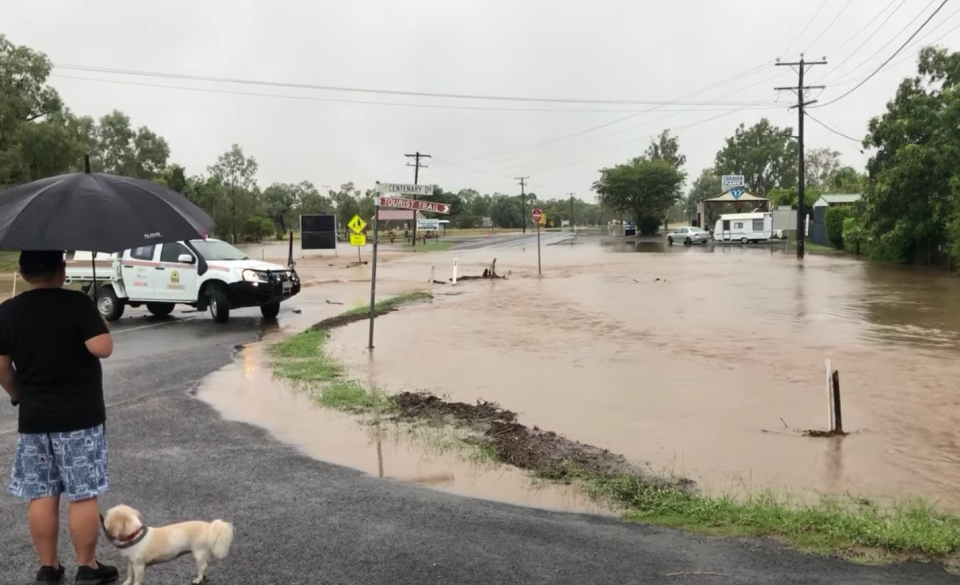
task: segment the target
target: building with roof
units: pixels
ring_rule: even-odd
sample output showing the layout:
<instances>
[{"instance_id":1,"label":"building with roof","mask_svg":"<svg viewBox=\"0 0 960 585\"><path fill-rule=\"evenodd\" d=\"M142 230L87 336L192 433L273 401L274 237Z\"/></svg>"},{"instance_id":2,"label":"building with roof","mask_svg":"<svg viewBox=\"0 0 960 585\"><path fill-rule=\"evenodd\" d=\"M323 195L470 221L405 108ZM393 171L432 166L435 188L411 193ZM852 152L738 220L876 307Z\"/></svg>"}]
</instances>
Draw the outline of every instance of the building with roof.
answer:
<instances>
[{"instance_id":1,"label":"building with roof","mask_svg":"<svg viewBox=\"0 0 960 585\"><path fill-rule=\"evenodd\" d=\"M827 235L825 220L826 211L831 207L853 205L862 199L862 194L823 194L813 205L813 219L810 237L814 244L825 246L834 246Z\"/></svg>"}]
</instances>

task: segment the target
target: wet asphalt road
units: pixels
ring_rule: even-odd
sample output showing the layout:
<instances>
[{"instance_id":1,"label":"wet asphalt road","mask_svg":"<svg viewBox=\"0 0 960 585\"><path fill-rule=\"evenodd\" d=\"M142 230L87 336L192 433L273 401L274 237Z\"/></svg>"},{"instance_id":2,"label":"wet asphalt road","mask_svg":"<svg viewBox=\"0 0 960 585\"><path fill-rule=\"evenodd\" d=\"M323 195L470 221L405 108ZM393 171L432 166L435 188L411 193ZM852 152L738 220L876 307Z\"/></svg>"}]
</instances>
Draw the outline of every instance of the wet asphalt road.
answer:
<instances>
[{"instance_id":1,"label":"wet asphalt road","mask_svg":"<svg viewBox=\"0 0 960 585\"><path fill-rule=\"evenodd\" d=\"M102 501L103 508L122 502L139 508L149 524L221 517L234 523L238 533L230 556L210 569L208 583L237 585L338 584L452 584L561 583L778 584L931 584L959 582L936 566L915 564L886 567L867 567L791 552L769 541L701 538L605 518L558 513L464 498L377 478L308 458L250 425L223 421L214 410L190 395L201 378L231 361L236 344L257 339L261 322L256 312L238 312L227 326L216 326L203 315L159 325L138 317L116 326L117 351L104 363L113 490ZM36 562L26 529L24 503L6 495L0 497L0 546L4 556L2 584L31 584ZM186 585L192 577L192 560L185 558L148 569L146 582L152 585ZM8 470L16 439L14 409L0 408L0 463ZM60 548L71 579L76 566L65 530ZM107 563L118 563L118 553L104 546L100 557Z\"/></svg>"}]
</instances>

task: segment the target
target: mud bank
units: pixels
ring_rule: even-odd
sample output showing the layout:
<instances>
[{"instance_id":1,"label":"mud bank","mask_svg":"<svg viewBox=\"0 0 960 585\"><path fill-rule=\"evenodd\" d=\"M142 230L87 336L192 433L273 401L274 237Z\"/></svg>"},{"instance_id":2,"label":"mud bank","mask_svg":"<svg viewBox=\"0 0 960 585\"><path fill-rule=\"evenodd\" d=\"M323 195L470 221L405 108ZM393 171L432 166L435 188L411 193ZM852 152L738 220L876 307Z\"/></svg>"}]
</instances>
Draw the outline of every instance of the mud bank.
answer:
<instances>
[{"instance_id":1,"label":"mud bank","mask_svg":"<svg viewBox=\"0 0 960 585\"><path fill-rule=\"evenodd\" d=\"M481 400L474 404L446 401L427 392L405 392L389 397L398 412L397 420L447 424L471 430L476 436L475 443L492 451L499 462L532 472L540 478L566 482L584 474L603 477L615 477L627 474L646 477L652 483L690 489L695 489L695 483L686 479L668 481L648 474L640 467L629 462L622 456L603 449L568 439L554 432L528 427L518 422L516 414L493 403Z\"/></svg>"}]
</instances>

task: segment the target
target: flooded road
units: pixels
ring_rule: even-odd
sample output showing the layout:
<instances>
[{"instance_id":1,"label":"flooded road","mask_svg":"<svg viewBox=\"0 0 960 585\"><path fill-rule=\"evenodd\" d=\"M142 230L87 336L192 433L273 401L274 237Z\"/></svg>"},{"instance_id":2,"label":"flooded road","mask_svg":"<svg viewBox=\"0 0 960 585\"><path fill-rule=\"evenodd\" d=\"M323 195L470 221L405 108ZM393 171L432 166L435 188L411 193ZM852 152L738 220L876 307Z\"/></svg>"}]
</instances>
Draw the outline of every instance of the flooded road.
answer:
<instances>
[{"instance_id":1,"label":"flooded road","mask_svg":"<svg viewBox=\"0 0 960 585\"><path fill-rule=\"evenodd\" d=\"M389 391L424 389L459 401L492 400L520 413L521 421L617 452L664 472L690 476L714 493L771 488L799 493L852 493L879 498L919 494L960 509L960 402L956 383L960 369L960 281L952 276L901 267L876 266L847 258L810 255L802 262L780 248L670 248L658 242L602 244L585 241L543 246L544 278L536 278L536 243L496 249L409 256L395 261L394 270L422 274L431 263L477 267L497 256L499 273L514 272L509 280L438 286L434 303L411 307L378 321L376 350L371 357L366 350L366 327L355 325L335 332L331 348L360 378ZM793 429L824 429L829 425L824 359L841 372L845 427L853 435L838 440L800 437Z\"/></svg>"}]
</instances>

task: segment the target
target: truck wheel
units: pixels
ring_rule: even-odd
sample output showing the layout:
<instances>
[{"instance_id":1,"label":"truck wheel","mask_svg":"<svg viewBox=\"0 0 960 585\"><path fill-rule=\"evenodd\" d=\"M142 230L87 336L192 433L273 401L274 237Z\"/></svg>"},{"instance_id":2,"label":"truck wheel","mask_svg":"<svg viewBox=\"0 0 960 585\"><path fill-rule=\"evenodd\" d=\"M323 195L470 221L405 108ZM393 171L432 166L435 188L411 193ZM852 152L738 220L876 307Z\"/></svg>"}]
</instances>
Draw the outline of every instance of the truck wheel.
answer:
<instances>
[{"instance_id":1,"label":"truck wheel","mask_svg":"<svg viewBox=\"0 0 960 585\"><path fill-rule=\"evenodd\" d=\"M98 288L97 299L96 305L99 313L108 321L115 321L121 318L124 311L124 304L117 296L112 286L103 286Z\"/></svg>"},{"instance_id":2,"label":"truck wheel","mask_svg":"<svg viewBox=\"0 0 960 585\"><path fill-rule=\"evenodd\" d=\"M225 290L219 286L212 286L209 291L209 301L208 301L210 312L215 323L226 323L229 319L230 308L229 301Z\"/></svg>"},{"instance_id":3,"label":"truck wheel","mask_svg":"<svg viewBox=\"0 0 960 585\"><path fill-rule=\"evenodd\" d=\"M741 243L744 244L748 244L750 240L746 237L742 237L741 239Z\"/></svg>"},{"instance_id":4,"label":"truck wheel","mask_svg":"<svg viewBox=\"0 0 960 585\"><path fill-rule=\"evenodd\" d=\"M149 312L155 316L160 317L165 317L170 315L174 309L174 303L146 303L146 307Z\"/></svg>"},{"instance_id":5,"label":"truck wheel","mask_svg":"<svg viewBox=\"0 0 960 585\"><path fill-rule=\"evenodd\" d=\"M280 303L279 302L275 303L271 303L263 305L260 308L263 318L268 319L274 319L278 316L280 309Z\"/></svg>"}]
</instances>

